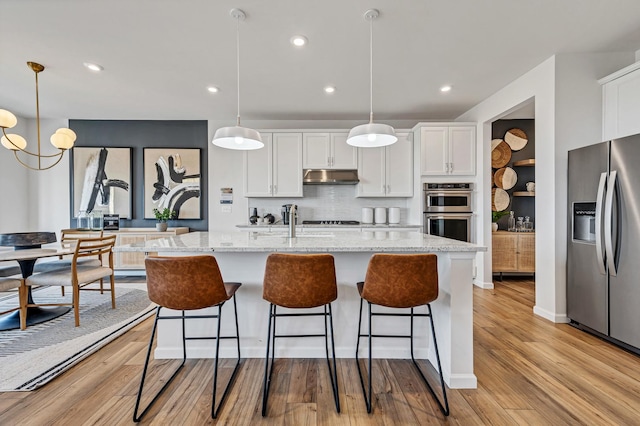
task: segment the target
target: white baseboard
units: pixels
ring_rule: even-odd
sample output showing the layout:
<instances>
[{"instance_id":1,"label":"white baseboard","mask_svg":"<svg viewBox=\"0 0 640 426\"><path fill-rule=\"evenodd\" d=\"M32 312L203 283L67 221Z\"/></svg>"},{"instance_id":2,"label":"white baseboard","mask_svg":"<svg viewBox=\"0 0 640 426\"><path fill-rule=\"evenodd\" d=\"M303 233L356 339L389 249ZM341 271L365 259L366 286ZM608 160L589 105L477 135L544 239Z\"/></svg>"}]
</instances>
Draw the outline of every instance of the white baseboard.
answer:
<instances>
[{"instance_id":1,"label":"white baseboard","mask_svg":"<svg viewBox=\"0 0 640 426\"><path fill-rule=\"evenodd\" d=\"M548 311L537 306L534 306L533 310L534 314L535 314L552 322L557 323L569 323L570 319L564 314L556 314L552 312Z\"/></svg>"},{"instance_id":2,"label":"white baseboard","mask_svg":"<svg viewBox=\"0 0 640 426\"><path fill-rule=\"evenodd\" d=\"M494 287L494 286L493 282L485 282L477 280L474 280L473 283L476 286L483 289L493 289Z\"/></svg>"}]
</instances>

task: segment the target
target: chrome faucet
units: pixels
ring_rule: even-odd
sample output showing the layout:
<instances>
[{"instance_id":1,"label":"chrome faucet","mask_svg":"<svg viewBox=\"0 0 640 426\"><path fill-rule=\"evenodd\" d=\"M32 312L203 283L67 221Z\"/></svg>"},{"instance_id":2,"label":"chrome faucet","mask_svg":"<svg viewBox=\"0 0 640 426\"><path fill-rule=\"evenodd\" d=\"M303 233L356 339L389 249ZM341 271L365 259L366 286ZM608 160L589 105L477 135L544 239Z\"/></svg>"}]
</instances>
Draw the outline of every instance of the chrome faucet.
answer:
<instances>
[{"instance_id":1,"label":"chrome faucet","mask_svg":"<svg viewBox=\"0 0 640 426\"><path fill-rule=\"evenodd\" d=\"M295 234L296 228L295 230L296 222L295 218L296 216L296 212L297 206L294 204L292 204L289 211L289 238L295 238Z\"/></svg>"}]
</instances>

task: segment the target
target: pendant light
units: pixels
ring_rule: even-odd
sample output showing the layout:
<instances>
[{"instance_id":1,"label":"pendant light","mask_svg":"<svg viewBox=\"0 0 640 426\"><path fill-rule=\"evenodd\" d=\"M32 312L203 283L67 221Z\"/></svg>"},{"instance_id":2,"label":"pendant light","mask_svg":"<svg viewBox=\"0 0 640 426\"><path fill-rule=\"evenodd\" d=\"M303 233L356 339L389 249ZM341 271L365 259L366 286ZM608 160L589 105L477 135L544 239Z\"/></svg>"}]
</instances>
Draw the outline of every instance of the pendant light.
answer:
<instances>
[{"instance_id":1,"label":"pendant light","mask_svg":"<svg viewBox=\"0 0 640 426\"><path fill-rule=\"evenodd\" d=\"M230 12L230 15L237 20L236 42L237 58L237 121L236 126L219 128L215 133L212 142L215 145L224 148L236 150L253 150L263 148L264 144L261 139L259 132L253 129L240 126L240 55L239 26L240 20L244 20L246 16L242 10L233 8Z\"/></svg>"},{"instance_id":2,"label":"pendant light","mask_svg":"<svg viewBox=\"0 0 640 426\"><path fill-rule=\"evenodd\" d=\"M353 146L365 148L374 147L380 147L390 145L394 143L398 140L396 136L393 127L385 124L373 122L373 20L379 16L379 11L375 9L370 9L365 12L364 17L370 24L370 123L357 126L350 130L346 143Z\"/></svg>"}]
</instances>

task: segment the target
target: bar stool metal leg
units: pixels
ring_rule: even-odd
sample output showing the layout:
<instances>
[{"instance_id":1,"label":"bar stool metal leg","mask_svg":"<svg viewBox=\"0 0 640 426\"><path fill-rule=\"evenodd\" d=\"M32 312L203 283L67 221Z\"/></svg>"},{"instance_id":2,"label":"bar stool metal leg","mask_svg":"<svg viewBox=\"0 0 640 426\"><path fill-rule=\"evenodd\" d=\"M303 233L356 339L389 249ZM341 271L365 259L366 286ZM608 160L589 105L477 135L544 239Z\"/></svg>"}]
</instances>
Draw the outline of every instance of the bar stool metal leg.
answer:
<instances>
[{"instance_id":1,"label":"bar stool metal leg","mask_svg":"<svg viewBox=\"0 0 640 426\"><path fill-rule=\"evenodd\" d=\"M368 335L361 334L362 314L364 299L361 299L358 329L358 335L356 349L356 363L358 370L360 381L367 410L368 413L371 413L372 407L371 399L372 395L371 368L372 363L371 350L372 346L371 343L372 339L371 330L371 304L368 302L368 312L369 328ZM359 353L360 337L368 337L368 394L366 389L359 361Z\"/></svg>"},{"instance_id":2,"label":"bar stool metal leg","mask_svg":"<svg viewBox=\"0 0 640 426\"><path fill-rule=\"evenodd\" d=\"M332 311L330 304L324 305L324 312L320 313L291 313L277 314L275 304L270 304L270 310L268 328L268 334L264 373L262 411L262 416L266 417L267 413L268 399L273 370L273 366L275 358L275 343L276 337L280 338L305 337L324 337L327 363L337 412L340 413L340 405L338 389L337 368L335 353L335 345L333 328ZM304 316L324 316L324 334L284 335L276 335L276 318L279 316L293 317ZM329 331L331 334L331 345L332 361L329 357Z\"/></svg>"},{"instance_id":3,"label":"bar stool metal leg","mask_svg":"<svg viewBox=\"0 0 640 426\"><path fill-rule=\"evenodd\" d=\"M333 392L334 392L334 400L337 412L340 413L340 405L338 388L337 373L335 350L334 334L331 305L329 304L324 306L325 324L325 341L327 364L328 368ZM327 329L327 320L328 318L331 337L332 356L333 366L333 372L329 358L328 336ZM327 312L327 305L328 307L328 315Z\"/></svg>"},{"instance_id":4,"label":"bar stool metal leg","mask_svg":"<svg viewBox=\"0 0 640 426\"><path fill-rule=\"evenodd\" d=\"M436 394L434 390L427 380L425 375L419 366L414 356L413 333L413 316L414 318L413 308L411 308L411 358L413 363L430 392L436 400L440 409L444 416L448 416L450 412L449 407L440 359L435 330L432 312L430 304L427 304L428 312L427 316L429 317L437 363L443 395L442 401Z\"/></svg>"},{"instance_id":5,"label":"bar stool metal leg","mask_svg":"<svg viewBox=\"0 0 640 426\"><path fill-rule=\"evenodd\" d=\"M221 311L223 304L218 305L218 319L216 339L216 350L214 366L213 391L212 404L212 409L211 414L213 419L217 418L219 411L223 404L234 381L241 363L240 344L236 298L234 294L233 299L235 322L236 332L235 336L229 336L228 338L236 339L237 343L237 360L235 364L234 369L224 390L220 401L216 407L216 394L218 370L220 340L228 337L220 336L221 324Z\"/></svg>"},{"instance_id":6,"label":"bar stool metal leg","mask_svg":"<svg viewBox=\"0 0 640 426\"><path fill-rule=\"evenodd\" d=\"M158 306L156 310L156 315L153 326L142 375L139 389L134 410L133 419L134 422L138 423L172 381L185 364L186 358L185 322L184 311L182 311L182 327L183 337L182 341L183 345L183 358L181 363L167 381L139 415L138 411L141 399L145 380L149 362L157 327L158 320L161 319L160 314L161 306Z\"/></svg>"},{"instance_id":7,"label":"bar stool metal leg","mask_svg":"<svg viewBox=\"0 0 640 426\"><path fill-rule=\"evenodd\" d=\"M276 307L274 304L270 304L269 313L267 346L265 360L265 370L263 384L262 416L265 417L266 415L268 398L271 380L275 349L275 321ZM272 350L271 355L271 364L269 365L270 350Z\"/></svg>"},{"instance_id":8,"label":"bar stool metal leg","mask_svg":"<svg viewBox=\"0 0 640 426\"><path fill-rule=\"evenodd\" d=\"M410 346L411 358L414 365L426 386L435 399L440 409L444 416L448 416L450 412L439 354L432 313L430 304L427 304L428 314L415 314L412 307L410 314L372 313L371 308L372 303L368 302L368 313L369 327L368 334L362 334L361 330L362 316L362 310L364 299L361 299L360 310L360 315L358 327L358 336L356 348L356 362L357 366L364 398L368 413L372 412L372 337L405 338L410 338ZM414 356L414 316L425 317L429 316L434 347L443 395L442 399L439 398L430 384ZM410 317L410 336L376 335L372 335L372 315ZM368 392L364 380L359 361L359 346L361 337L368 337Z\"/></svg>"}]
</instances>

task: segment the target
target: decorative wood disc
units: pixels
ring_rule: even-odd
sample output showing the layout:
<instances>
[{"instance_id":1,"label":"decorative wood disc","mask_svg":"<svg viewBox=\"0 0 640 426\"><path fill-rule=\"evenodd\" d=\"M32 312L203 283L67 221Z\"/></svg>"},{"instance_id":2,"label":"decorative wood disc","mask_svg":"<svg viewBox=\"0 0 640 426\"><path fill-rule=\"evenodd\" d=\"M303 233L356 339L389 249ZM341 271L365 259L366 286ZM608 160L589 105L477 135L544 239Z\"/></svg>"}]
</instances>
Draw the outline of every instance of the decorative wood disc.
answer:
<instances>
[{"instance_id":1,"label":"decorative wood disc","mask_svg":"<svg viewBox=\"0 0 640 426\"><path fill-rule=\"evenodd\" d=\"M506 210L509 206L510 202L510 198L508 193L504 190L500 188L492 188L492 211L502 211Z\"/></svg>"},{"instance_id":2,"label":"decorative wood disc","mask_svg":"<svg viewBox=\"0 0 640 426\"><path fill-rule=\"evenodd\" d=\"M511 158L511 150L508 144L501 139L494 139L492 141L491 164L493 168L500 168L506 166Z\"/></svg>"},{"instance_id":3,"label":"decorative wood disc","mask_svg":"<svg viewBox=\"0 0 640 426\"><path fill-rule=\"evenodd\" d=\"M505 142L510 146L511 150L516 151L523 149L526 145L528 141L526 133L522 130L518 128L514 128L507 131L504 137Z\"/></svg>"},{"instance_id":4,"label":"decorative wood disc","mask_svg":"<svg viewBox=\"0 0 640 426\"><path fill-rule=\"evenodd\" d=\"M512 168L508 167L504 167L497 170L494 175L494 182L497 187L506 190L508 190L514 187L517 181L517 174Z\"/></svg>"}]
</instances>

